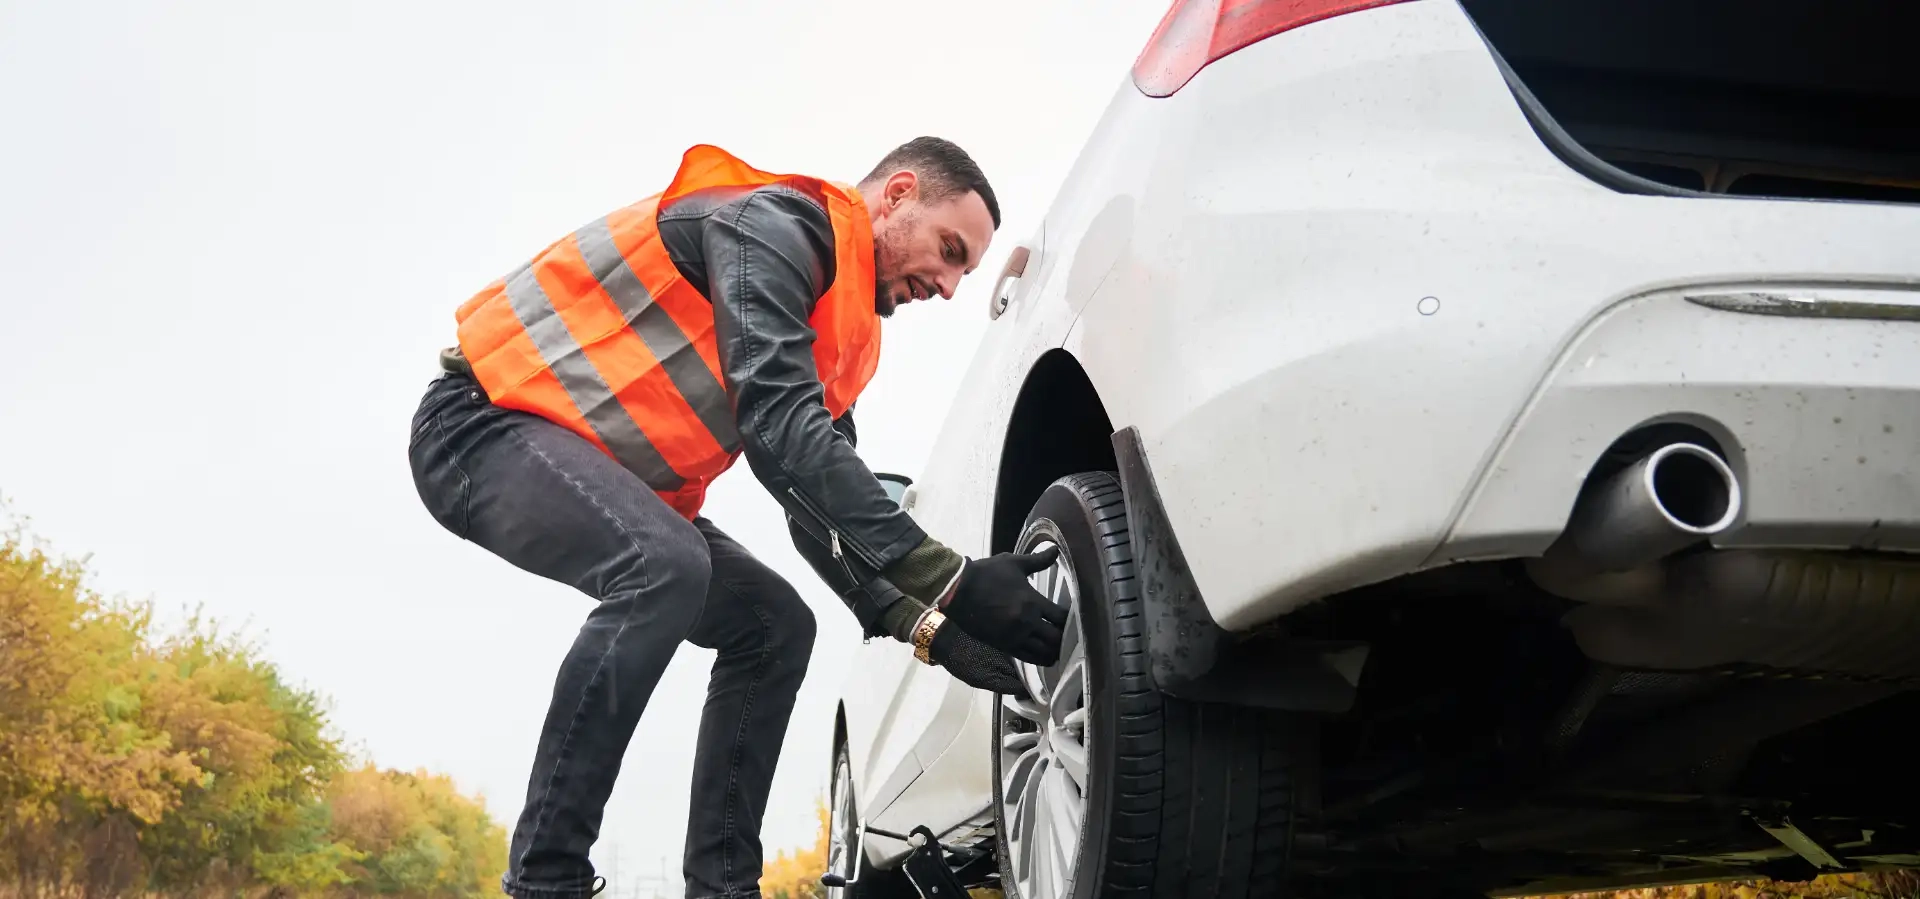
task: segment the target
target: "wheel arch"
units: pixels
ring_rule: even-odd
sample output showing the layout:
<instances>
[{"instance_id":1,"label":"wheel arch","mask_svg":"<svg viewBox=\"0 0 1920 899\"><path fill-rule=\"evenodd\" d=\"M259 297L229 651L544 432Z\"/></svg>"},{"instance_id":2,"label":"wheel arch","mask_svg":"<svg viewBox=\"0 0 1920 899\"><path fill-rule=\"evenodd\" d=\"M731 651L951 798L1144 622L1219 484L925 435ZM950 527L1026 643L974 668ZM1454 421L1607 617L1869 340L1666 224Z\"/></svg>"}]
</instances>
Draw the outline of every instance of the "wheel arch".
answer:
<instances>
[{"instance_id":1,"label":"wheel arch","mask_svg":"<svg viewBox=\"0 0 1920 899\"><path fill-rule=\"evenodd\" d=\"M1113 442L1114 427L1096 388L1079 360L1066 350L1052 349L1042 354L1031 367L1017 395L1009 419L997 474L990 540L991 552L1010 551L1018 538L1030 508L1050 484L1061 477L1085 471L1113 471L1118 468Z\"/></svg>"},{"instance_id":2,"label":"wheel arch","mask_svg":"<svg viewBox=\"0 0 1920 899\"><path fill-rule=\"evenodd\" d=\"M1161 690L1186 699L1322 712L1345 712L1354 700L1355 684L1342 666L1329 664L1329 656L1351 652L1353 647L1321 645L1318 641L1290 640L1257 648L1242 646L1213 619L1201 597L1164 506L1140 433L1132 426L1116 427L1089 372L1070 351L1052 348L1036 359L1017 393L1008 420L995 485L989 551L1012 551L1033 505L1051 484L1063 477L1090 471L1114 472L1122 486L1130 520L1135 563L1142 581L1153 679Z\"/></svg>"}]
</instances>

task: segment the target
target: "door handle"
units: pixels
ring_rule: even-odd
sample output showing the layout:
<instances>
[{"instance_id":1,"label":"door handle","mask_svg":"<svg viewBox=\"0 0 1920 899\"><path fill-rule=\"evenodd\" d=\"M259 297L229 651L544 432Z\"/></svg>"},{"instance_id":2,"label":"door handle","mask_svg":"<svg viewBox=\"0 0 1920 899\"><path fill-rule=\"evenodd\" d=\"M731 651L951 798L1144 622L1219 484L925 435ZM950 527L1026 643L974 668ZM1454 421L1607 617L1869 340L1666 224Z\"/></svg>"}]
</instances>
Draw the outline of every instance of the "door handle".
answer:
<instances>
[{"instance_id":1,"label":"door handle","mask_svg":"<svg viewBox=\"0 0 1920 899\"><path fill-rule=\"evenodd\" d=\"M1009 306L1030 258L1030 249L1023 245L1015 247L1009 255L1007 262L995 284L992 298L989 304L989 319L997 319Z\"/></svg>"}]
</instances>

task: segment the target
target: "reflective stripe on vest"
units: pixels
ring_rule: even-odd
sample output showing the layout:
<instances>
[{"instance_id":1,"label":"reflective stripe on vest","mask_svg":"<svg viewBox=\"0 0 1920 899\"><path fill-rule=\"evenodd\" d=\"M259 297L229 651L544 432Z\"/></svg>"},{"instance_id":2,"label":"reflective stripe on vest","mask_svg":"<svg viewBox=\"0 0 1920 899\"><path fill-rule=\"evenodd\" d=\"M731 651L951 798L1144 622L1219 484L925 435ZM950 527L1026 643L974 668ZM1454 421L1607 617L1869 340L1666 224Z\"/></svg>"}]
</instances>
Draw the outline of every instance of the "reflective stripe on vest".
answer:
<instances>
[{"instance_id":1,"label":"reflective stripe on vest","mask_svg":"<svg viewBox=\"0 0 1920 899\"><path fill-rule=\"evenodd\" d=\"M593 442L689 518L697 514L708 484L735 461L742 446L719 364L711 304L680 276L660 241L654 218L660 204L709 186L757 186L786 180L826 200L836 246L835 280L809 317L816 336L813 355L829 413L837 418L851 406L878 366L879 318L873 308L874 286L870 221L858 191L814 179L761 173L715 147L699 146L688 151L669 189L581 227L469 300L456 312L460 348L495 404L547 417Z\"/></svg>"}]
</instances>

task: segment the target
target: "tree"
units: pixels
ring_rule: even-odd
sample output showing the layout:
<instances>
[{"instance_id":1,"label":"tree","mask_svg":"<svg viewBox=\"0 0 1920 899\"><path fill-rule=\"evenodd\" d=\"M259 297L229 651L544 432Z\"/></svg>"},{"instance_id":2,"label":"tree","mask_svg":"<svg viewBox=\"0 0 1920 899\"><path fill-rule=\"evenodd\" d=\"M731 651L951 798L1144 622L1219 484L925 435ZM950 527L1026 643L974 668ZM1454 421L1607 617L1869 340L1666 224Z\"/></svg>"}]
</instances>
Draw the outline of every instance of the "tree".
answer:
<instances>
[{"instance_id":1,"label":"tree","mask_svg":"<svg viewBox=\"0 0 1920 899\"><path fill-rule=\"evenodd\" d=\"M200 784L204 773L161 732L148 728L142 718L144 685L153 662L145 644L150 615L141 607L106 602L83 586L84 567L76 561L55 559L29 541L16 523L0 536L0 837L8 851L0 854L0 876L58 884L74 883L89 869L103 870L124 881L129 858L86 860L86 850L128 852L135 844L126 838L132 829L157 824L179 801L182 791Z\"/></svg>"},{"instance_id":2,"label":"tree","mask_svg":"<svg viewBox=\"0 0 1920 899\"><path fill-rule=\"evenodd\" d=\"M499 894L499 877L506 867L505 830L488 816L482 804L461 794L448 777L421 772L407 773L378 769L368 764L337 777L329 791L333 837L356 852L356 863L347 867L355 891L415 896L491 896Z\"/></svg>"},{"instance_id":3,"label":"tree","mask_svg":"<svg viewBox=\"0 0 1920 899\"><path fill-rule=\"evenodd\" d=\"M251 645L224 636L196 615L183 633L158 646L143 694L143 719L151 729L164 733L204 772L198 784L183 792L172 813L149 829L143 841L156 886L185 888L221 881L240 883L262 879L254 866L256 857L280 858L315 839L313 807L346 758L338 742L327 736L318 696L289 687ZM275 870L300 870L297 880L328 879L309 862L289 868L284 863Z\"/></svg>"}]
</instances>

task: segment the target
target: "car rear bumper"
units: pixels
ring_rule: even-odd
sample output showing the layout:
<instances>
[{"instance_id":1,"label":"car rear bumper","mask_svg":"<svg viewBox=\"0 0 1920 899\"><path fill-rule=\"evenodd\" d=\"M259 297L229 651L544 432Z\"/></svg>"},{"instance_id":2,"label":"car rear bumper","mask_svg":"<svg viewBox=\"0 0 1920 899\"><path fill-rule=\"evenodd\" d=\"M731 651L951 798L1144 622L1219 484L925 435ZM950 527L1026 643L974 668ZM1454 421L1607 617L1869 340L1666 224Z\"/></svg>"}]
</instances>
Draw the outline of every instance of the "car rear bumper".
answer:
<instances>
[{"instance_id":1,"label":"car rear bumper","mask_svg":"<svg viewBox=\"0 0 1920 899\"><path fill-rule=\"evenodd\" d=\"M1080 283L1095 285L1068 341L1120 428L1133 428L1208 613L1223 628L1243 631L1325 595L1451 561L1533 555L1562 528L1582 481L1611 442L1639 424L1674 419L1715 433L1748 484L1748 509L1726 543L1920 549L1920 322L1748 315L1686 301L1685 293L1877 290L1897 299L1920 287L1920 207L1857 203L1656 197L1615 193L1566 168L1535 136L1472 25L1454 3L1429 0L1352 13L1277 36L1217 62L1171 99L1120 98L1099 135L1127 152L1100 150L1082 165L1119 191L1086 228L1115 239L1096 254L1084 240L1072 265L1113 254ZM1080 240L1070 215L1047 227L1065 242Z\"/></svg>"},{"instance_id":2,"label":"car rear bumper","mask_svg":"<svg viewBox=\"0 0 1920 899\"><path fill-rule=\"evenodd\" d=\"M1655 289L1606 306L1570 335L1540 378L1527 378L1517 355L1472 351L1472 344L1407 340L1400 358L1369 344L1269 371L1196 404L1142 444L1206 607L1215 621L1232 631L1252 627L1329 593L1452 562L1538 555L1562 532L1584 480L1615 440L1646 426L1672 422L1709 434L1739 478L1743 501L1739 516L1716 546L1920 550L1920 322L1761 315L1713 308L1687 298L1751 291L1748 283ZM1430 359L1445 346L1459 353L1424 377L1408 359ZM1818 295L1823 291L1768 285L1766 291ZM1496 390L1467 386L1503 377L1510 381Z\"/></svg>"},{"instance_id":3,"label":"car rear bumper","mask_svg":"<svg viewBox=\"0 0 1920 899\"><path fill-rule=\"evenodd\" d=\"M1726 547L1920 550L1920 321L1819 317L1819 305L1788 315L1735 311L1727 301L1754 292L1827 299L1826 309L1871 297L1892 317L1920 312L1920 291L1730 286L1655 291L1610 308L1580 333L1501 442L1450 531L1427 564L1537 554L1558 534L1593 455L1625 432L1651 423L1673 422L1695 426L1715 438L1742 485L1741 514L1730 530L1712 541Z\"/></svg>"}]
</instances>

